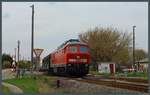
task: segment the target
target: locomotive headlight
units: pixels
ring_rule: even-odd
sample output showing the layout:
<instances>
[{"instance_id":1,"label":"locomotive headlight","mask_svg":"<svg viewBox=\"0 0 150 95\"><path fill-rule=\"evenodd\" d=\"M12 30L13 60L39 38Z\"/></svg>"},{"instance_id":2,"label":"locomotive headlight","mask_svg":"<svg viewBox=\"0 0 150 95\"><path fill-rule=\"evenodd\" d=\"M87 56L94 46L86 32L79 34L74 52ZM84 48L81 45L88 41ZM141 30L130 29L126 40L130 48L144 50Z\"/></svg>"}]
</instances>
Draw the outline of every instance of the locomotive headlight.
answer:
<instances>
[{"instance_id":1,"label":"locomotive headlight","mask_svg":"<svg viewBox=\"0 0 150 95\"><path fill-rule=\"evenodd\" d=\"M71 66L71 64L68 64L68 66Z\"/></svg>"},{"instance_id":2,"label":"locomotive headlight","mask_svg":"<svg viewBox=\"0 0 150 95\"><path fill-rule=\"evenodd\" d=\"M87 59L81 59L81 62L87 62Z\"/></svg>"},{"instance_id":3,"label":"locomotive headlight","mask_svg":"<svg viewBox=\"0 0 150 95\"><path fill-rule=\"evenodd\" d=\"M76 59L70 59L67 61L72 62L76 62Z\"/></svg>"}]
</instances>

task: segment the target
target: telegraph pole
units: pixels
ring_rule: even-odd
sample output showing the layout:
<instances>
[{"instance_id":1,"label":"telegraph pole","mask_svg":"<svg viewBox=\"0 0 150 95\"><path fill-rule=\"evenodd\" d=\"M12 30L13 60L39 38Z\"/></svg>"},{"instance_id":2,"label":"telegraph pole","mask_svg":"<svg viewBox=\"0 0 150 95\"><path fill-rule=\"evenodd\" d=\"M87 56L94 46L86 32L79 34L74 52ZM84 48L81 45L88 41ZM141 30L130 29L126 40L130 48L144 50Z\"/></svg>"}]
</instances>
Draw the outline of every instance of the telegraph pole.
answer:
<instances>
[{"instance_id":1,"label":"telegraph pole","mask_svg":"<svg viewBox=\"0 0 150 95\"><path fill-rule=\"evenodd\" d=\"M16 61L16 47L15 49L15 63Z\"/></svg>"},{"instance_id":2,"label":"telegraph pole","mask_svg":"<svg viewBox=\"0 0 150 95\"><path fill-rule=\"evenodd\" d=\"M18 52L17 57L18 59L16 63L16 69L17 73L16 71L16 76L19 77L20 75L20 71L18 63L19 64L20 57L19 59L20 49L20 41L18 39ZM16 51L16 48L15 49Z\"/></svg>"},{"instance_id":3,"label":"telegraph pole","mask_svg":"<svg viewBox=\"0 0 150 95\"><path fill-rule=\"evenodd\" d=\"M136 26L134 24L133 29L133 65L136 69L137 72L137 67L134 65L136 65L135 62L135 28Z\"/></svg>"},{"instance_id":4,"label":"telegraph pole","mask_svg":"<svg viewBox=\"0 0 150 95\"><path fill-rule=\"evenodd\" d=\"M15 54L14 58L15 66L14 64L15 67L15 71L16 69L17 64L16 57L16 47L15 50Z\"/></svg>"},{"instance_id":5,"label":"telegraph pole","mask_svg":"<svg viewBox=\"0 0 150 95\"><path fill-rule=\"evenodd\" d=\"M32 70L33 68L33 54L34 42L34 5L33 5L29 7L33 8L32 9L32 30L31 30L32 32L31 35L32 33L31 38L31 58Z\"/></svg>"},{"instance_id":6,"label":"telegraph pole","mask_svg":"<svg viewBox=\"0 0 150 95\"><path fill-rule=\"evenodd\" d=\"M18 39L18 63L20 59L19 54L20 56L20 41Z\"/></svg>"}]
</instances>

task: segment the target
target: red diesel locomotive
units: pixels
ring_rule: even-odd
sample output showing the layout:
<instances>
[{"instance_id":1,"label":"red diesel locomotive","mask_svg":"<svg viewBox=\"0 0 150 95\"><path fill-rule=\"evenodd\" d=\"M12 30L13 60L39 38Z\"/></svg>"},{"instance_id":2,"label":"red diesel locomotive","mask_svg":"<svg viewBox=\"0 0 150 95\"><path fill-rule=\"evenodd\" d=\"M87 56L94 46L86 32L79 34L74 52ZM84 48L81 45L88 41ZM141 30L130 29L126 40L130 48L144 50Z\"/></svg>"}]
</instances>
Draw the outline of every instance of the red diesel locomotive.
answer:
<instances>
[{"instance_id":1,"label":"red diesel locomotive","mask_svg":"<svg viewBox=\"0 0 150 95\"><path fill-rule=\"evenodd\" d=\"M45 69L49 71L49 73L54 74L52 73L57 74L65 74L74 75L83 76L87 74L89 70L90 55L89 52L88 45L79 41L78 39L71 39L69 40L64 43L53 52L51 53L42 60L43 61L42 64L42 69Z\"/></svg>"}]
</instances>

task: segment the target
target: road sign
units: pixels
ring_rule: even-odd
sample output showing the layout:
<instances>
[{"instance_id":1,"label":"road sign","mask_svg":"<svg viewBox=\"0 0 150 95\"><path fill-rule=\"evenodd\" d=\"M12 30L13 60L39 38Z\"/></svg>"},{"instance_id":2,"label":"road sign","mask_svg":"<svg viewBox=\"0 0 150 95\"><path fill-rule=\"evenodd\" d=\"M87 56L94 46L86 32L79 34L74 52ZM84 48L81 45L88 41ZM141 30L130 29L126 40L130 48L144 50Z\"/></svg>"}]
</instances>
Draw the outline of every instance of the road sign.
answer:
<instances>
[{"instance_id":1,"label":"road sign","mask_svg":"<svg viewBox=\"0 0 150 95\"><path fill-rule=\"evenodd\" d=\"M36 57L40 57L40 56L43 51L43 49L35 48L37 49L33 49L34 53L35 53Z\"/></svg>"}]
</instances>

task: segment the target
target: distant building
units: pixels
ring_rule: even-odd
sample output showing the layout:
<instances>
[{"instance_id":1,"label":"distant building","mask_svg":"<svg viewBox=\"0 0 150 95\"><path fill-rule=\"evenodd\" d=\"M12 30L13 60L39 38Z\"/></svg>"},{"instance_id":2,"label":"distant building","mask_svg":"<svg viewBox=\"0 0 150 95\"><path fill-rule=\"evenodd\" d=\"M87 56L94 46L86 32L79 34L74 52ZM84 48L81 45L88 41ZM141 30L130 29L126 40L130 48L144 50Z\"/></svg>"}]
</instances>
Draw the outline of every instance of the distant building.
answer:
<instances>
[{"instance_id":1,"label":"distant building","mask_svg":"<svg viewBox=\"0 0 150 95\"><path fill-rule=\"evenodd\" d=\"M148 58L145 58L143 59L135 62L138 63L138 70L143 72L147 72L148 70Z\"/></svg>"},{"instance_id":2,"label":"distant building","mask_svg":"<svg viewBox=\"0 0 150 95\"><path fill-rule=\"evenodd\" d=\"M113 62L99 62L98 65L98 71L101 73L111 73L111 74L115 73L116 69L115 71L116 67L115 69L115 63Z\"/></svg>"}]
</instances>

